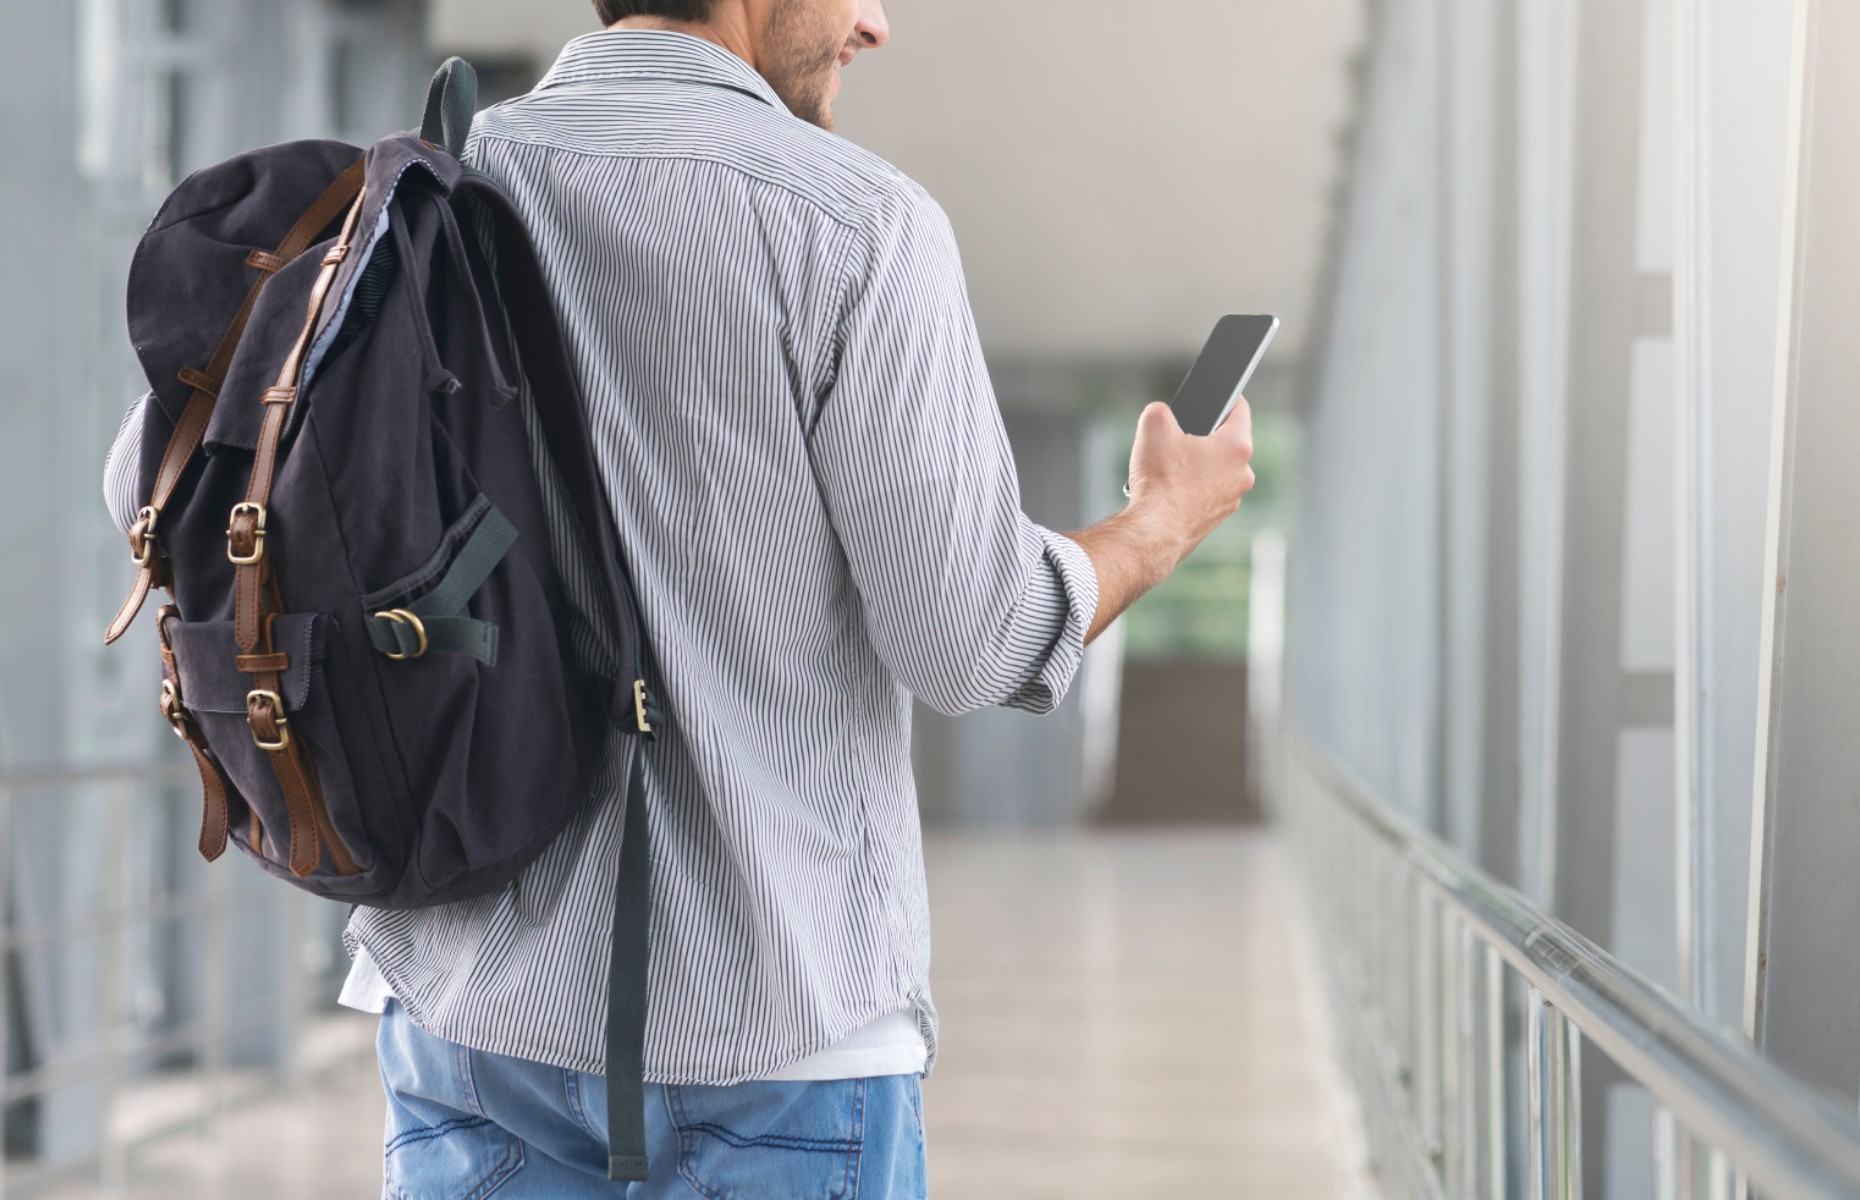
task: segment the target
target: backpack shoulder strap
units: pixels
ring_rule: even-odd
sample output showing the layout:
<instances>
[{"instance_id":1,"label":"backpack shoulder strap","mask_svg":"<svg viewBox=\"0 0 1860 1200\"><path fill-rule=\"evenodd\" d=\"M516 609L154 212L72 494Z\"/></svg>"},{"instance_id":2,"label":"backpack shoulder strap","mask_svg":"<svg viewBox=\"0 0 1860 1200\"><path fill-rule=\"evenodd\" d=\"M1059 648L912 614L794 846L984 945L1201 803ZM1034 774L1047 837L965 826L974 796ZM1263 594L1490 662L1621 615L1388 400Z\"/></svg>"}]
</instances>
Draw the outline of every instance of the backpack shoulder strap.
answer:
<instances>
[{"instance_id":1,"label":"backpack shoulder strap","mask_svg":"<svg viewBox=\"0 0 1860 1200\"><path fill-rule=\"evenodd\" d=\"M616 621L621 660L611 712L612 719L651 739L659 711L646 683L650 649L638 625L634 596L594 456L579 387L567 356L550 291L530 239L510 200L493 181L468 171L458 190L489 213L497 235L497 274L519 360L534 399L537 417L576 513Z\"/></svg>"},{"instance_id":2,"label":"backpack shoulder strap","mask_svg":"<svg viewBox=\"0 0 1860 1200\"><path fill-rule=\"evenodd\" d=\"M261 291L272 276L303 254L362 190L365 163L360 159L343 172L295 223L274 252L253 251L246 261L260 273L204 370L184 368L179 378L194 391L173 431L158 469L148 505L141 510L129 533L133 559L138 568L132 590L106 632L106 646L120 639L137 617L151 589L171 585L170 565L161 551L156 528L159 517L200 446L217 401L219 389L245 331Z\"/></svg>"}]
</instances>

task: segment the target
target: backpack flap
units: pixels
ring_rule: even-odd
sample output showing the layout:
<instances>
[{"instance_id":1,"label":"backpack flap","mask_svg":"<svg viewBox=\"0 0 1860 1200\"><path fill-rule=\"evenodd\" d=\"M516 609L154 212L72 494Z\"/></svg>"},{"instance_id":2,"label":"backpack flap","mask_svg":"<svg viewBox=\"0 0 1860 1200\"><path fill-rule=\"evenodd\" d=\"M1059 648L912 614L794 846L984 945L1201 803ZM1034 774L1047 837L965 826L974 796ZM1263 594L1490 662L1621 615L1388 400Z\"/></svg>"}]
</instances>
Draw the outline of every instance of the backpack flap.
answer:
<instances>
[{"instance_id":1,"label":"backpack flap","mask_svg":"<svg viewBox=\"0 0 1860 1200\"><path fill-rule=\"evenodd\" d=\"M177 666L177 685L189 712L245 715L252 677L235 666L238 649L233 640L231 621L191 623L170 619L165 632L170 641ZM282 674L280 693L287 714L301 711L309 701L313 672L323 664L325 640L318 614L294 613L277 616L273 631L274 643L292 659Z\"/></svg>"},{"instance_id":2,"label":"backpack flap","mask_svg":"<svg viewBox=\"0 0 1860 1200\"><path fill-rule=\"evenodd\" d=\"M390 230L391 206L400 188L412 184L448 192L460 171L453 161L429 151L408 134L380 141L365 153L367 183L362 194L357 240L338 268L328 301L322 306L299 386L307 391L355 302L357 290ZM262 292L223 389L229 397L259 398L271 387L301 332L306 303L321 266L320 246L282 270ZM207 445L255 450L265 415L263 403L218 404L206 436ZM301 422L305 408L294 404L289 430Z\"/></svg>"},{"instance_id":3,"label":"backpack flap","mask_svg":"<svg viewBox=\"0 0 1860 1200\"><path fill-rule=\"evenodd\" d=\"M178 422L195 388L180 377L184 370L206 368L208 357L234 321L266 261L300 217L309 199L317 197L362 156L360 148L333 141L286 143L250 152L192 174L168 197L136 249L128 276L127 311L130 339L170 428Z\"/></svg>"}]
</instances>

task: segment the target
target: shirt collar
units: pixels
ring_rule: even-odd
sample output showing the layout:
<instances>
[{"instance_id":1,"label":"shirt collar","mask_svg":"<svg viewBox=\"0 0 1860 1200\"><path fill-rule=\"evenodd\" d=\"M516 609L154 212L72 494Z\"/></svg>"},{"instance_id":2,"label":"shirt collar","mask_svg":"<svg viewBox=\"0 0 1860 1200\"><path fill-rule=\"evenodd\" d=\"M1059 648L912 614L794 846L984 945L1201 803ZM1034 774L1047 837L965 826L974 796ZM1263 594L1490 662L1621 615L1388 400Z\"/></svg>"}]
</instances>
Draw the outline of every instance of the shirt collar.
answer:
<instances>
[{"instance_id":1,"label":"shirt collar","mask_svg":"<svg viewBox=\"0 0 1860 1200\"><path fill-rule=\"evenodd\" d=\"M654 78L730 88L753 96L785 111L785 106L768 82L742 59L718 44L683 33L652 30L605 30L576 37L565 46L556 61L537 86L539 91L559 86L604 79Z\"/></svg>"}]
</instances>

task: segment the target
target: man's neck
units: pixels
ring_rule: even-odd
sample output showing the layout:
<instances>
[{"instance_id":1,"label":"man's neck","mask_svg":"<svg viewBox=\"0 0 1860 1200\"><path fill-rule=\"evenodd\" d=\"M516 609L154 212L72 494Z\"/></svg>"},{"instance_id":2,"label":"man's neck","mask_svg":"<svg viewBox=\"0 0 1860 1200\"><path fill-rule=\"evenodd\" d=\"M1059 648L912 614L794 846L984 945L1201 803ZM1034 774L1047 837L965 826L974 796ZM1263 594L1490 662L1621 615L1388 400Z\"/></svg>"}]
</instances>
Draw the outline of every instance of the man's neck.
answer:
<instances>
[{"instance_id":1,"label":"man's neck","mask_svg":"<svg viewBox=\"0 0 1860 1200\"><path fill-rule=\"evenodd\" d=\"M744 8L738 5L717 5L709 21L701 22L680 21L656 16L637 16L625 18L608 27L613 30L644 30L676 32L713 42L735 55L760 73L760 67L753 49L753 42L746 25Z\"/></svg>"}]
</instances>

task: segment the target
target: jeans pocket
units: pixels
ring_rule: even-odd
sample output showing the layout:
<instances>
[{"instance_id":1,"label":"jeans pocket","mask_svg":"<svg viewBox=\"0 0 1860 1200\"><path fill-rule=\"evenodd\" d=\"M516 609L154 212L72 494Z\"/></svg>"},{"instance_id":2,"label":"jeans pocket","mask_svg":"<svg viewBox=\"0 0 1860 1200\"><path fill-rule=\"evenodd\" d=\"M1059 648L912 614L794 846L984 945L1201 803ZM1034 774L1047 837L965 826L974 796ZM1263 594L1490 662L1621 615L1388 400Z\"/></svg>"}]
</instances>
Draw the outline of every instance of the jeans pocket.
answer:
<instances>
[{"instance_id":1,"label":"jeans pocket","mask_svg":"<svg viewBox=\"0 0 1860 1200\"><path fill-rule=\"evenodd\" d=\"M667 1086L665 1099L680 1143L679 1175L706 1200L763 1200L776 1195L788 1200L841 1200L854 1194L863 1144L865 1081L857 1079L819 1082L750 1082L727 1087Z\"/></svg>"},{"instance_id":2,"label":"jeans pocket","mask_svg":"<svg viewBox=\"0 0 1860 1200\"><path fill-rule=\"evenodd\" d=\"M521 1140L476 1110L464 1049L420 1030L392 1000L383 1015L378 1041L378 1060L389 1104L384 1145L384 1177L387 1194L395 1200L482 1200L523 1167L524 1149Z\"/></svg>"},{"instance_id":3,"label":"jeans pocket","mask_svg":"<svg viewBox=\"0 0 1860 1200\"><path fill-rule=\"evenodd\" d=\"M486 1118L461 1115L435 1124L401 1123L390 1118L391 1137L386 1146L384 1173L389 1194L397 1200L482 1200L523 1166L523 1150L520 1141Z\"/></svg>"}]
</instances>

